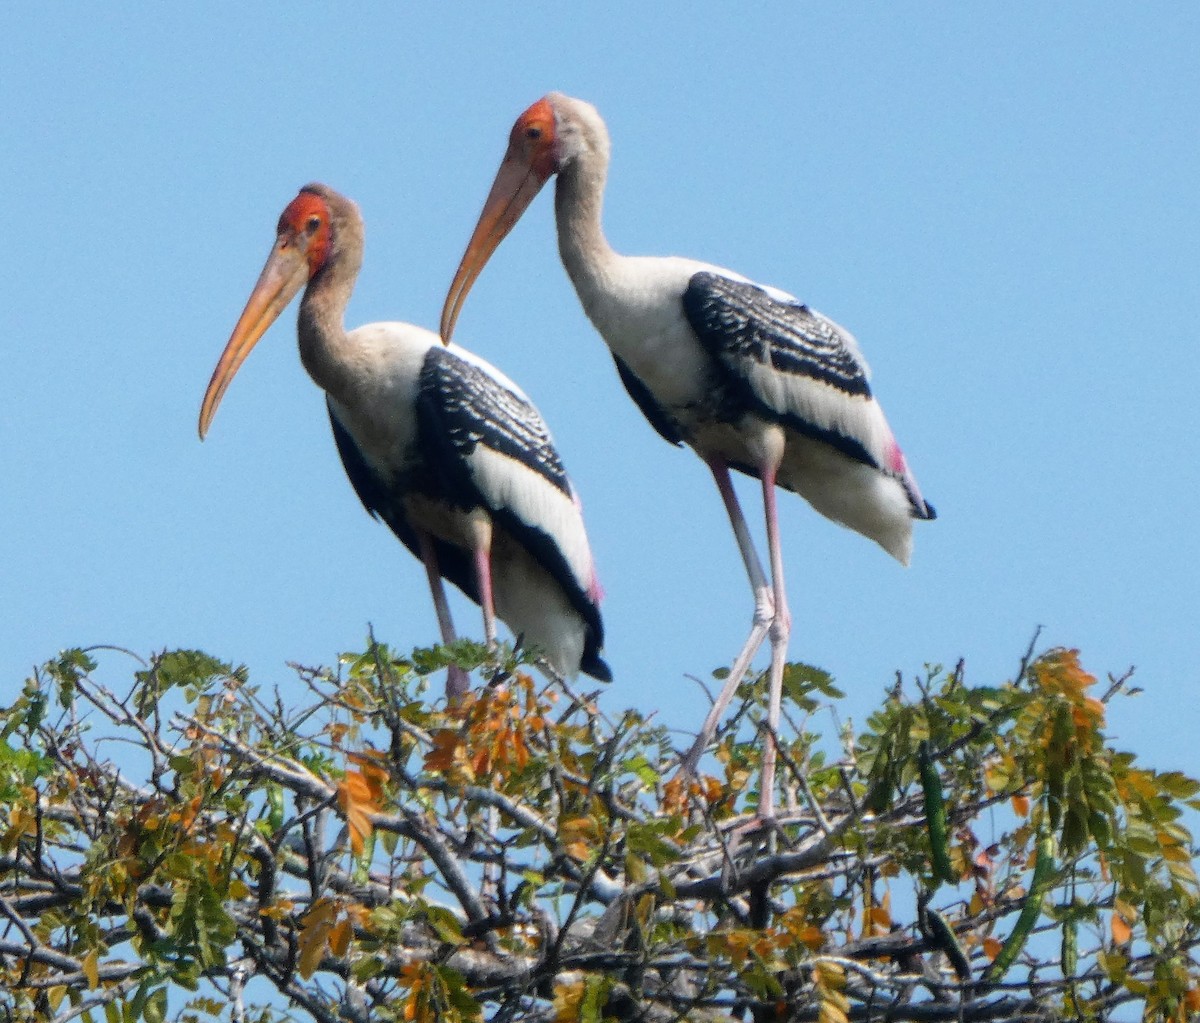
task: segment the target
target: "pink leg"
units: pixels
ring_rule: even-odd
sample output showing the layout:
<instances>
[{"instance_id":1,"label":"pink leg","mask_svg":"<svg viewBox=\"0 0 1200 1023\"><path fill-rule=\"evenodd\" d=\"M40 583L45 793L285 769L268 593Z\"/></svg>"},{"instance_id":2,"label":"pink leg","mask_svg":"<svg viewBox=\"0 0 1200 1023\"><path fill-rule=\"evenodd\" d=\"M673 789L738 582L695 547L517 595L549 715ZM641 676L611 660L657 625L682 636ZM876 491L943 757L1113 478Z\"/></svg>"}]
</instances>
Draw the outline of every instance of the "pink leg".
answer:
<instances>
[{"instance_id":1,"label":"pink leg","mask_svg":"<svg viewBox=\"0 0 1200 1023\"><path fill-rule=\"evenodd\" d=\"M791 628L791 615L787 604L776 503L776 468L772 467L762 472L762 483L767 535L771 568L775 615L770 625L771 657L769 685L768 724L770 735L763 759L760 802L758 816L767 820L774 815L774 784L777 750L776 740L781 712L782 683Z\"/></svg>"},{"instance_id":2,"label":"pink leg","mask_svg":"<svg viewBox=\"0 0 1200 1023\"><path fill-rule=\"evenodd\" d=\"M473 552L473 559L479 598L483 616L485 641L490 649L495 646L496 637L494 599L490 554L491 532L489 528L477 538L477 545ZM483 870L484 892L494 898L499 891L499 866L494 863L485 863ZM499 811L495 805L488 807L486 815L486 825L490 834L495 835L499 832Z\"/></svg>"},{"instance_id":3,"label":"pink leg","mask_svg":"<svg viewBox=\"0 0 1200 1023\"><path fill-rule=\"evenodd\" d=\"M417 535L421 559L425 567L441 635L444 644L453 643L457 638L455 632L437 560L436 551L431 537L425 532L418 530ZM448 699L459 699L469 691L469 679L467 673L461 668L452 665L448 670L446 693Z\"/></svg>"},{"instance_id":4,"label":"pink leg","mask_svg":"<svg viewBox=\"0 0 1200 1023\"><path fill-rule=\"evenodd\" d=\"M752 661L767 635L775 618L775 601L753 545L745 519L733 488L728 468L723 461L713 460L708 462L725 505L754 595L755 605L751 631L743 648L735 660L723 688L705 720L695 741L681 761L681 770L693 775L699 760L711 740L716 728Z\"/></svg>"},{"instance_id":5,"label":"pink leg","mask_svg":"<svg viewBox=\"0 0 1200 1023\"><path fill-rule=\"evenodd\" d=\"M494 602L490 557L490 547L477 547L473 553L473 557L480 602L482 610L485 635L485 640L489 647L494 646L496 636Z\"/></svg>"}]
</instances>

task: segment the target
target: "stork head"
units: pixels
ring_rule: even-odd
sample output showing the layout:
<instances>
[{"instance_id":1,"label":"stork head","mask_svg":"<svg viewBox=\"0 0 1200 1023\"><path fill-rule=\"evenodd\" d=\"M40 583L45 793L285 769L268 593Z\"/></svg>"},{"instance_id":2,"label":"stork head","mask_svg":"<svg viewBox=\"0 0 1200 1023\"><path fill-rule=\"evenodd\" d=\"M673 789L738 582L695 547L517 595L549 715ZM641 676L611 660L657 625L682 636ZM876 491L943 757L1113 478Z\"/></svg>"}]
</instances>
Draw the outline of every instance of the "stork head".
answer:
<instances>
[{"instance_id":1,"label":"stork head","mask_svg":"<svg viewBox=\"0 0 1200 1023\"><path fill-rule=\"evenodd\" d=\"M508 147L463 258L448 293L441 318L441 334L444 344L450 342L458 315L470 289L491 256L550 177L566 168L590 146L598 127L599 137L594 141L602 146L607 160L607 133L593 106L558 93L550 93L525 110L511 128Z\"/></svg>"},{"instance_id":2,"label":"stork head","mask_svg":"<svg viewBox=\"0 0 1200 1023\"><path fill-rule=\"evenodd\" d=\"M276 241L252 293L216 366L204 397L199 419L199 435L203 439L226 389L250 351L287 306L298 291L327 264L333 247L333 215L329 204L334 192L320 185L309 185L304 187L280 215Z\"/></svg>"}]
</instances>

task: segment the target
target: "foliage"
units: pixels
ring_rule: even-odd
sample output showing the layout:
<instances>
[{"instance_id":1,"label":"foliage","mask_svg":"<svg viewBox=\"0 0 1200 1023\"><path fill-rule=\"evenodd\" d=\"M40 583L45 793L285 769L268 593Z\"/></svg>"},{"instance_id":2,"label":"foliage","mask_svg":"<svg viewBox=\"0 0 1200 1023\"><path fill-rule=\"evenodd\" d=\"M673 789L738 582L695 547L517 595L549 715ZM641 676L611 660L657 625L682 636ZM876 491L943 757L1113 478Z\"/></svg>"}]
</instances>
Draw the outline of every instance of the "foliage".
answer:
<instances>
[{"instance_id":1,"label":"foliage","mask_svg":"<svg viewBox=\"0 0 1200 1023\"><path fill-rule=\"evenodd\" d=\"M123 696L99 680L124 654L68 651L35 672L0 721L0 1007L9 1018L121 1023L231 1019L469 1020L821 1020L1107 1019L1131 1003L1149 1020L1182 1020L1200 1008L1200 899L1184 808L1196 808L1200 784L1177 773L1158 773L1112 747L1104 731L1110 700L1128 689L1128 675L1098 691L1073 650L1027 654L1011 683L969 687L961 665L893 688L863 731L823 745L810 723L840 696L826 674L799 664L788 667L777 820L769 828L756 820L761 678L715 741L705 776L671 776L677 757L664 727L631 710L609 719L593 695L529 675L527 659L466 644L400 656L372 639L365 653L345 656L336 671L298 667L287 693L265 691L232 667L197 651L166 651L138 670ZM454 660L488 679L456 706L431 698L431 674Z\"/></svg>"}]
</instances>

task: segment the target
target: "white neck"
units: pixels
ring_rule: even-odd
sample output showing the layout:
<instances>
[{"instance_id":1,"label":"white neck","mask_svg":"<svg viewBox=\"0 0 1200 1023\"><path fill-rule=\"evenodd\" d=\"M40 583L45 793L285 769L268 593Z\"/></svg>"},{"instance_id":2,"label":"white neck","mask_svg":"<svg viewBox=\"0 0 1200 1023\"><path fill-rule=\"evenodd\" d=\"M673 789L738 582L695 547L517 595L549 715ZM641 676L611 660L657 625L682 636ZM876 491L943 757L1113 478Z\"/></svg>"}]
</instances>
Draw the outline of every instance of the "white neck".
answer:
<instances>
[{"instance_id":1,"label":"white neck","mask_svg":"<svg viewBox=\"0 0 1200 1023\"><path fill-rule=\"evenodd\" d=\"M602 225L602 207L607 168L599 154L589 153L572 162L559 173L555 193L556 222L560 255L568 274L581 294L603 278L618 258L605 237Z\"/></svg>"}]
</instances>

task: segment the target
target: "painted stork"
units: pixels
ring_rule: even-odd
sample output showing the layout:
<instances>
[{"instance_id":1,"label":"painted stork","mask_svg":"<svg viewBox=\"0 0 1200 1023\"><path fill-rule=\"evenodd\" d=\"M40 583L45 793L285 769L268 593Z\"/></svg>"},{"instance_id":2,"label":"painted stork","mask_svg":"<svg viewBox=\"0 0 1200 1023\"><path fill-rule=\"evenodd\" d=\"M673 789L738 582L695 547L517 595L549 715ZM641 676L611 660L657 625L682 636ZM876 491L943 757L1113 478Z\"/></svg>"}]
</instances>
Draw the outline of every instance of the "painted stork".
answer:
<instances>
[{"instance_id":1,"label":"painted stork","mask_svg":"<svg viewBox=\"0 0 1200 1023\"><path fill-rule=\"evenodd\" d=\"M325 392L335 442L350 482L370 515L382 519L426 568L442 639L448 643L456 638L442 582L447 579L482 607L486 640L494 642L496 616L543 653L552 669L568 677L580 671L606 681L612 677L600 654L603 641L599 588L578 499L540 413L516 385L489 364L458 346L444 347L435 333L406 323L380 322L345 331L344 314L361 265L364 229L358 205L322 184L304 186L279 217L276 243L208 385L198 421L202 440L231 379L256 343L305 284L298 320L299 352L307 372ZM466 693L466 673L453 668L447 680L448 698Z\"/></svg>"},{"instance_id":2,"label":"painted stork","mask_svg":"<svg viewBox=\"0 0 1200 1023\"><path fill-rule=\"evenodd\" d=\"M771 737L764 754L759 818L773 816L775 751L784 663L791 622L786 600L776 505L776 485L800 494L820 513L876 541L903 564L909 563L913 519L934 519L871 390L867 366L851 333L777 288L762 286L726 269L684 258L627 257L614 252L604 236L600 217L611 148L606 126L592 104L553 92L522 113L511 130L508 148L446 299L441 322L441 337L448 343L467 294L489 258L548 179L557 174L555 205L560 255L586 313L611 350L622 384L651 424L669 443L690 445L711 470L729 517L754 595L752 630L695 742L681 763L692 773L756 651L769 635L771 645L768 720ZM761 566L731 482L731 468L761 480L770 560L770 581Z\"/></svg>"}]
</instances>

